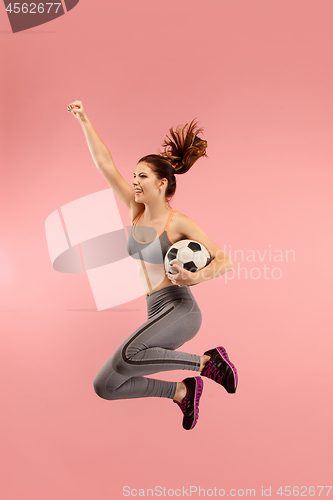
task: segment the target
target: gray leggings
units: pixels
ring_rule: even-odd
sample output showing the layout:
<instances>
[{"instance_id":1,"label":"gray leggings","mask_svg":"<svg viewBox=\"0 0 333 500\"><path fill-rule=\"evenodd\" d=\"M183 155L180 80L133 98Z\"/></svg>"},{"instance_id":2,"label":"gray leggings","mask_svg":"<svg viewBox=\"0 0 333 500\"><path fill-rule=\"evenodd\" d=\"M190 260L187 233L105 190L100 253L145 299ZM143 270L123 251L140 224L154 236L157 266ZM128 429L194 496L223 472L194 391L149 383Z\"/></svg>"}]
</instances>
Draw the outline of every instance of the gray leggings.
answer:
<instances>
[{"instance_id":1,"label":"gray leggings","mask_svg":"<svg viewBox=\"0 0 333 500\"><path fill-rule=\"evenodd\" d=\"M163 371L178 370L200 371L200 356L176 351L175 350L194 337L200 328L202 320L201 312L194 297L188 286L180 287L173 285L152 293L147 298L147 306L148 320L129 337L122 344L100 370L94 380L94 389L99 397L110 400L146 397L164 397L173 399L176 389L176 382L170 382L143 377L143 375L148 375Z\"/></svg>"}]
</instances>

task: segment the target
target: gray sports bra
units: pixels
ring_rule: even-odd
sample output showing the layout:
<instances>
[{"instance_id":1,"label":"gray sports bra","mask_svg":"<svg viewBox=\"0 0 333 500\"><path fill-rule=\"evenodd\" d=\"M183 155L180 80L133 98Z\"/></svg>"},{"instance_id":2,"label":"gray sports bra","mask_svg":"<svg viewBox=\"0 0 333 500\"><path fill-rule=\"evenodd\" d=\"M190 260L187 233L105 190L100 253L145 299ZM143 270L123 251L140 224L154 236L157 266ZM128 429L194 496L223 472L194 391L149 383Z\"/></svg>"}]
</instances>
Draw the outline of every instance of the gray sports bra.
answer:
<instances>
[{"instance_id":1,"label":"gray sports bra","mask_svg":"<svg viewBox=\"0 0 333 500\"><path fill-rule=\"evenodd\" d=\"M172 209L170 212L162 233L155 239L153 239L156 234L156 230L150 227L136 225L139 219L144 212L144 210L140 212L133 222L127 243L127 250L130 256L134 258L148 263L164 265L164 258L169 248L175 243L171 241L168 232L169 224L172 216L176 209ZM134 236L134 231L136 237L143 241L147 240L147 243L142 243L136 240Z\"/></svg>"}]
</instances>

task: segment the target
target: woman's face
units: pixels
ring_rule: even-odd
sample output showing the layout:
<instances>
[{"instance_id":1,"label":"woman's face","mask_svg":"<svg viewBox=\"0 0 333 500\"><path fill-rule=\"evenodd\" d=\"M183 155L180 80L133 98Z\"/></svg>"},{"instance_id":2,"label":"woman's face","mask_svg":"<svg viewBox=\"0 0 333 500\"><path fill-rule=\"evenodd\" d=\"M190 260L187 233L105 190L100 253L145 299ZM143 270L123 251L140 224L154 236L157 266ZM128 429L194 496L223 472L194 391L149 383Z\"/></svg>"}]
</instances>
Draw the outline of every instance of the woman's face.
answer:
<instances>
[{"instance_id":1,"label":"woman's face","mask_svg":"<svg viewBox=\"0 0 333 500\"><path fill-rule=\"evenodd\" d=\"M141 162L137 164L134 174L132 185L135 191L135 201L142 203L162 195L159 193L165 191L166 185L164 181L158 180L156 175L151 169L146 162Z\"/></svg>"}]
</instances>

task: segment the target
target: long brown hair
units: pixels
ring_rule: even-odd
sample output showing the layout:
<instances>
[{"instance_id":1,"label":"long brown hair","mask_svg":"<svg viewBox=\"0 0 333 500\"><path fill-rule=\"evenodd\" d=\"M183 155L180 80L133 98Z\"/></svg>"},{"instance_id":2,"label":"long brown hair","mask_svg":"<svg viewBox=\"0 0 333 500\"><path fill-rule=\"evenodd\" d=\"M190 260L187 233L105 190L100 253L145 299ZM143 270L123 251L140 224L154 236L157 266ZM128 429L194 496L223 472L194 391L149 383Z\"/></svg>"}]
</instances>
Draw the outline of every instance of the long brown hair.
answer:
<instances>
[{"instance_id":1,"label":"long brown hair","mask_svg":"<svg viewBox=\"0 0 333 500\"><path fill-rule=\"evenodd\" d=\"M197 128L197 124L193 119L190 124L183 127L179 126L174 131L173 127L169 129L171 137L167 136L162 146L164 150L158 154L152 154L142 157L139 162L147 162L159 180L167 177L168 183L165 195L168 200L173 196L176 190L176 181L175 174L185 174L201 156L206 156L207 141L198 137L199 132L204 132L202 128Z\"/></svg>"}]
</instances>

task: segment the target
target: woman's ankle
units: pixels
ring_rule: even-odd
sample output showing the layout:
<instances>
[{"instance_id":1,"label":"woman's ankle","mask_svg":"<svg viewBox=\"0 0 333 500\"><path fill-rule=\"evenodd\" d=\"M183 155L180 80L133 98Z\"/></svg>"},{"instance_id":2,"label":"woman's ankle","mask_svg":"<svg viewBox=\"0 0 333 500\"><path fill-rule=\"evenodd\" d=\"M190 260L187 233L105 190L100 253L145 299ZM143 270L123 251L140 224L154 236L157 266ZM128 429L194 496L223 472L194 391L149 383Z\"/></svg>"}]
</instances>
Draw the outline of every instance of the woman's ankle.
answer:
<instances>
[{"instance_id":1,"label":"woman's ankle","mask_svg":"<svg viewBox=\"0 0 333 500\"><path fill-rule=\"evenodd\" d=\"M182 382L177 382L177 386L175 394L173 398L173 400L178 402L181 403L185 397L187 392L187 388L185 384Z\"/></svg>"},{"instance_id":2,"label":"woman's ankle","mask_svg":"<svg viewBox=\"0 0 333 500\"><path fill-rule=\"evenodd\" d=\"M207 355L203 355L201 356L200 357L200 367L199 371L202 372L202 370L203 370L206 363L210 358L211 357Z\"/></svg>"}]
</instances>

